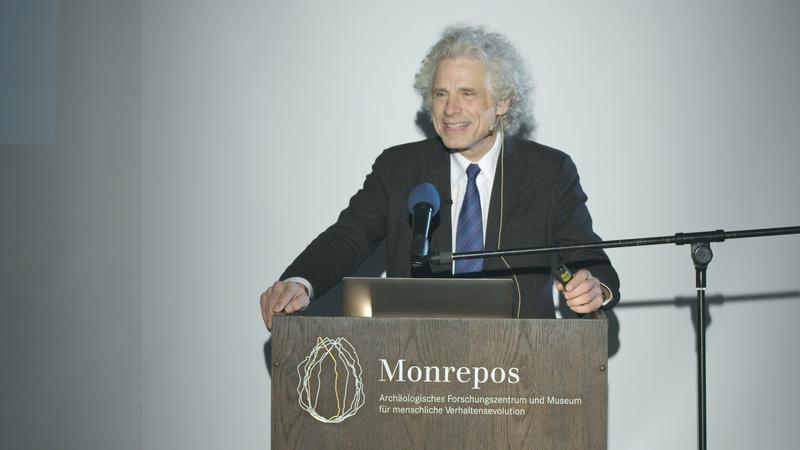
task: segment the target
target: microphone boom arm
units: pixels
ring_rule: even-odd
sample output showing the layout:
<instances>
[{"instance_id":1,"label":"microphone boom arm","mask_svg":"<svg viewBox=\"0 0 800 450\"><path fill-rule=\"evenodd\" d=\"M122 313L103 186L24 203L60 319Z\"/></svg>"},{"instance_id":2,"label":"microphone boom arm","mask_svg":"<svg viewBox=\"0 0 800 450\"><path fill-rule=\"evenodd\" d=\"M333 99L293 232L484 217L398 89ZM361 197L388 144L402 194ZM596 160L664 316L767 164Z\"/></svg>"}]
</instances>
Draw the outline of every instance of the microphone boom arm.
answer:
<instances>
[{"instance_id":1,"label":"microphone boom arm","mask_svg":"<svg viewBox=\"0 0 800 450\"><path fill-rule=\"evenodd\" d=\"M800 226L786 227L746 230L727 232L720 230L702 232L678 233L672 236L666 236L591 242L574 244L563 244L550 246L497 250L453 253L449 251L444 251L430 256L430 262L439 265L446 265L461 259L513 256L554 252L558 251L607 248L629 247L668 244L682 245L699 243L720 242L730 239L793 234L800 234Z\"/></svg>"}]
</instances>

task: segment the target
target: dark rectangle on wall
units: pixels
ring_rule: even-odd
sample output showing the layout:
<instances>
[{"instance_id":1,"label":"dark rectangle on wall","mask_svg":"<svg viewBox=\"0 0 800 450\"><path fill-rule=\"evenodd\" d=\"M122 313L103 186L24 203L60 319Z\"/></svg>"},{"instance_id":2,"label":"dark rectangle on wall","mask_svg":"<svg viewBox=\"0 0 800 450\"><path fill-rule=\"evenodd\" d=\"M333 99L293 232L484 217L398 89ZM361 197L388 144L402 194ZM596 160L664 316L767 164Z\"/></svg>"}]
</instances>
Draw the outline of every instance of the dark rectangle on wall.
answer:
<instances>
[{"instance_id":1,"label":"dark rectangle on wall","mask_svg":"<svg viewBox=\"0 0 800 450\"><path fill-rule=\"evenodd\" d=\"M59 5L57 0L5 0L0 3L0 144L49 144L53 142L54 132L57 66L57 46Z\"/></svg>"}]
</instances>

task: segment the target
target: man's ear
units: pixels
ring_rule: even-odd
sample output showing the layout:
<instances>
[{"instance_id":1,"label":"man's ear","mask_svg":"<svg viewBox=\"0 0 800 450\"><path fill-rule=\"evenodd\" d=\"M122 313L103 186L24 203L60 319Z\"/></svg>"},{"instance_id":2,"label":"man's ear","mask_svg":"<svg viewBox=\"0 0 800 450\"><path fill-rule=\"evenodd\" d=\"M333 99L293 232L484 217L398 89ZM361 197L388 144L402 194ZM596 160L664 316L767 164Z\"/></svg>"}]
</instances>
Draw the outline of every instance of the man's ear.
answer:
<instances>
[{"instance_id":1,"label":"man's ear","mask_svg":"<svg viewBox=\"0 0 800 450\"><path fill-rule=\"evenodd\" d=\"M496 108L496 115L499 116L504 115L508 110L510 106L511 100L510 98L500 99Z\"/></svg>"}]
</instances>

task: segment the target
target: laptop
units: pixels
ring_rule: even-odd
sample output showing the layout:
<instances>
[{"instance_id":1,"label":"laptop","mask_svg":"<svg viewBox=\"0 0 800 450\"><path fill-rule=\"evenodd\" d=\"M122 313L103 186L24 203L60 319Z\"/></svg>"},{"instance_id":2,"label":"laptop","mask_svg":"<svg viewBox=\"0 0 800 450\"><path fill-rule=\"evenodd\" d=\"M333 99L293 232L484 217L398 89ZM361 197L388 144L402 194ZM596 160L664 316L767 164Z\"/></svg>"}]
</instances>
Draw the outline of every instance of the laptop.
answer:
<instances>
[{"instance_id":1,"label":"laptop","mask_svg":"<svg viewBox=\"0 0 800 450\"><path fill-rule=\"evenodd\" d=\"M512 318L513 290L513 282L509 279L439 278L368 278L346 277L343 281L343 314L349 317L409 317L420 318L424 317L449 318Z\"/></svg>"}]
</instances>

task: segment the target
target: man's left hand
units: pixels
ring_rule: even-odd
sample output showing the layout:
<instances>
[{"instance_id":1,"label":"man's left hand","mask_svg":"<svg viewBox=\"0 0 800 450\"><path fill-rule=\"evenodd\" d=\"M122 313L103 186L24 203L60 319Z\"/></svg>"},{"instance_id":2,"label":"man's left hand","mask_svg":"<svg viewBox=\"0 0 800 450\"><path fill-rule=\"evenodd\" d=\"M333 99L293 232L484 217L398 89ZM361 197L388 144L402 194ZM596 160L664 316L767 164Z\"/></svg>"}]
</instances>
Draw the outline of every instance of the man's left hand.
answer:
<instances>
[{"instance_id":1,"label":"man's left hand","mask_svg":"<svg viewBox=\"0 0 800 450\"><path fill-rule=\"evenodd\" d=\"M587 270L581 269L575 273L573 277L565 287L560 283L556 283L557 289L564 295L568 307L573 311L579 314L584 314L596 311L601 307L604 300L600 281L596 278Z\"/></svg>"}]
</instances>

